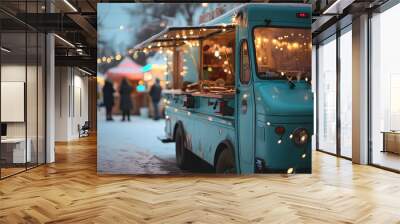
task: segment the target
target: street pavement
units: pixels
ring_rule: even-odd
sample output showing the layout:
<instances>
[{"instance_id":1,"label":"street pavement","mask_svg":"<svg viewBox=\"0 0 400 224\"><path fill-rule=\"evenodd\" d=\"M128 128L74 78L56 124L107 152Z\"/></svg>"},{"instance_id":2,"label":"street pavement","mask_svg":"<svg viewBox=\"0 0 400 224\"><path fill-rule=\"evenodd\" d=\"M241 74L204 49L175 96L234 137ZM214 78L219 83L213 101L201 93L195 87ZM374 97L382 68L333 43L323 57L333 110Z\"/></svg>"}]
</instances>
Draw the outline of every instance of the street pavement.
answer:
<instances>
[{"instance_id":1,"label":"street pavement","mask_svg":"<svg viewBox=\"0 0 400 224\"><path fill-rule=\"evenodd\" d=\"M121 122L121 116L114 116L114 121L106 121L104 114L99 111L98 115L97 162L97 167L98 173L105 174L178 174L183 172L175 164L175 150L174 143L166 144L161 143L157 138L159 136L164 136L164 128L165 120L161 120L155 121L151 119L137 116L131 116L131 122Z\"/></svg>"},{"instance_id":2,"label":"street pavement","mask_svg":"<svg viewBox=\"0 0 400 224\"><path fill-rule=\"evenodd\" d=\"M157 121L151 119L138 116L131 116L131 122L121 122L121 116L113 116L115 121L105 121L104 111L98 111L97 154L97 170L99 174L177 174L200 173L212 173L213 169L208 165L199 159L193 161L195 169L188 171L182 171L177 167L175 157L175 143L171 143L165 144L159 141L157 137L165 135L164 130L165 120L162 119Z\"/></svg>"}]
</instances>

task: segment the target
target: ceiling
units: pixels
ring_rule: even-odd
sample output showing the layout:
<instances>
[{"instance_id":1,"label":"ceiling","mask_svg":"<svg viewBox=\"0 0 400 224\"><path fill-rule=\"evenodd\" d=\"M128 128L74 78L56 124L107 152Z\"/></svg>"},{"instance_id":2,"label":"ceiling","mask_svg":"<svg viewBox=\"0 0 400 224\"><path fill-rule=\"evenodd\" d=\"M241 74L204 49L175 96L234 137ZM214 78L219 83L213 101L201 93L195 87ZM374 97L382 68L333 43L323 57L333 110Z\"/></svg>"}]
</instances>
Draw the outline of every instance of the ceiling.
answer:
<instances>
[{"instance_id":1,"label":"ceiling","mask_svg":"<svg viewBox=\"0 0 400 224\"><path fill-rule=\"evenodd\" d=\"M0 20L2 32L9 33L3 38L9 38L15 42L13 47L17 49L19 44L22 46L25 43L20 43L21 39L16 37L15 33L23 31L26 29L34 31L47 32L55 32L60 38L55 38L56 52L56 65L72 65L79 66L94 72L96 71L97 64L96 60L97 56L97 13L96 9L97 3L108 2L136 2L134 1L97 0L0 0ZM336 24L340 20L349 15L354 16L361 12L376 8L389 0L297 0L291 1L283 0L255 1L254 2L312 2L313 8L313 22L312 29L314 37L318 36ZM155 1L135 1L138 2L157 2ZM30 51L28 46L28 55Z\"/></svg>"}]
</instances>

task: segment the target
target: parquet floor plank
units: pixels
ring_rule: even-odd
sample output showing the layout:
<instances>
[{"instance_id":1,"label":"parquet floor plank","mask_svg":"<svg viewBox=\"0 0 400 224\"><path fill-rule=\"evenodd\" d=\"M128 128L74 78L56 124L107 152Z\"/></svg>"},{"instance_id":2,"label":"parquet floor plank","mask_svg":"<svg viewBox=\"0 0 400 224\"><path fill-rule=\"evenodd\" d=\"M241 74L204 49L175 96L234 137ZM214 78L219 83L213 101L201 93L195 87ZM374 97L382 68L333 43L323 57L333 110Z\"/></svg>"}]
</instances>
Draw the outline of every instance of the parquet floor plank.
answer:
<instances>
[{"instance_id":1,"label":"parquet floor plank","mask_svg":"<svg viewBox=\"0 0 400 224\"><path fill-rule=\"evenodd\" d=\"M355 165L348 161L318 152L313 153L313 174L288 176L276 175L257 175L235 177L197 176L159 176L155 177L116 175L96 175L96 140L94 136L70 143L56 144L56 163L43 166L0 181L0 223L166 223L375 223L400 223L400 175L372 167Z\"/></svg>"}]
</instances>

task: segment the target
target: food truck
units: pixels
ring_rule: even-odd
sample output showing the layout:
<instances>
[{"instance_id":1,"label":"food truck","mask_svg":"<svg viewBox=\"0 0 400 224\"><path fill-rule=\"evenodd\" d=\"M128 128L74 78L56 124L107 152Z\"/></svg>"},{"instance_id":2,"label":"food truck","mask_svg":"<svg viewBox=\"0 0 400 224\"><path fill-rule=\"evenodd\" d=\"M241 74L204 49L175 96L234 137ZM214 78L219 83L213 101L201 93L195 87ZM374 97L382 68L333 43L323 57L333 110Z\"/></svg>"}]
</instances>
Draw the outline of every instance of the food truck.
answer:
<instances>
[{"instance_id":1,"label":"food truck","mask_svg":"<svg viewBox=\"0 0 400 224\"><path fill-rule=\"evenodd\" d=\"M164 54L167 64L166 81L168 88L164 91L165 113L165 142L175 142L177 165L182 169L192 169L194 157L198 157L214 167L217 173L236 173L240 174L259 173L311 173L311 137L313 133L313 94L311 88L311 6L306 4L287 4L253 3L236 8L204 24L187 27L169 27L135 47L136 51L144 54L154 51Z\"/></svg>"}]
</instances>

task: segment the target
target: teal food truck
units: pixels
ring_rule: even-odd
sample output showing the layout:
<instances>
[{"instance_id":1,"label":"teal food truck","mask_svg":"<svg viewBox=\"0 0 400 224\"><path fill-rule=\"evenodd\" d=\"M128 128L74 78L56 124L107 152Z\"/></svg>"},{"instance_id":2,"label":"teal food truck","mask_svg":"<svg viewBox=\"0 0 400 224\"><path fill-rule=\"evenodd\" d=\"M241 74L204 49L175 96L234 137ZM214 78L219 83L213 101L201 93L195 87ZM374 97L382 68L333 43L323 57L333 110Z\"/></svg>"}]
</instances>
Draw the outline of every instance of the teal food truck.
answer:
<instances>
[{"instance_id":1,"label":"teal food truck","mask_svg":"<svg viewBox=\"0 0 400 224\"><path fill-rule=\"evenodd\" d=\"M198 157L214 167L217 173L311 173L311 137L313 133L313 94L311 88L311 6L304 4L261 4L255 3L241 6L202 25L186 27L170 27L135 47L136 51L144 54L154 51L164 54L167 64L164 96L166 125L164 142L176 142L176 163L182 169L192 169L194 156Z\"/></svg>"}]
</instances>

